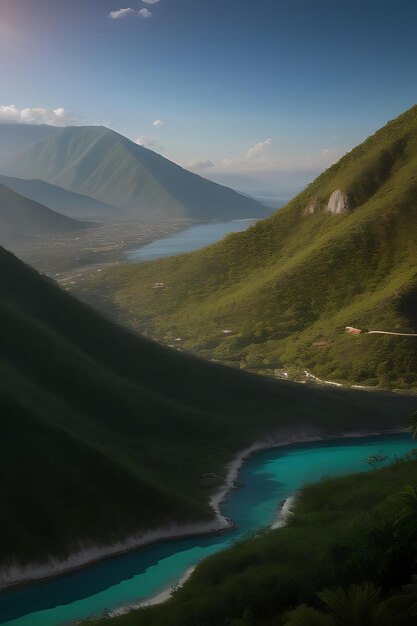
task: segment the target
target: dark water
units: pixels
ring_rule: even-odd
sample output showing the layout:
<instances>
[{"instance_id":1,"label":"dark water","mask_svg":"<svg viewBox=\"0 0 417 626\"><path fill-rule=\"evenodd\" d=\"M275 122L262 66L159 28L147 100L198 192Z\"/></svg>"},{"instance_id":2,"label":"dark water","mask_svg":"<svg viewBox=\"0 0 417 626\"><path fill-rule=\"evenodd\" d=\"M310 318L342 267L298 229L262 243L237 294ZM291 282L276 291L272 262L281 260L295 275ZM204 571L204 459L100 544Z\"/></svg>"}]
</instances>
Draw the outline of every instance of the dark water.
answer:
<instances>
[{"instance_id":1,"label":"dark water","mask_svg":"<svg viewBox=\"0 0 417 626\"><path fill-rule=\"evenodd\" d=\"M224 534L188 538L161 542L126 555L112 558L70 575L24 588L0 593L0 623L16 626L54 626L73 623L79 619L101 614L107 609L115 609L150 598L178 582L187 570L206 557L230 546L234 541L271 524L277 519L280 502L305 484L315 482L326 476L338 476L354 472L370 470L365 460L368 456L382 452L388 455L387 463L397 455L402 456L416 445L410 435L398 435L339 440L326 443L313 443L288 446L258 453L245 462L240 475L241 488L232 492L222 506L223 513L237 523L237 528Z\"/></svg>"}]
</instances>

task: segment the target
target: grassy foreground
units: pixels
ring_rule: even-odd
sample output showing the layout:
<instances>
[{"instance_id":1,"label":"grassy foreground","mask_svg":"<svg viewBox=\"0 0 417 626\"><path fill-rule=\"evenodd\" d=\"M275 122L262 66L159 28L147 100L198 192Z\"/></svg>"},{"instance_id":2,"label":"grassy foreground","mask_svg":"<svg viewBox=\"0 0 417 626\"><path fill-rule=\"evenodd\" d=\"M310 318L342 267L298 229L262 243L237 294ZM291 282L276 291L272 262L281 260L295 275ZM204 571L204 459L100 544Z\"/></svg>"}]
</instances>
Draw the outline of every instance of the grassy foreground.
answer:
<instances>
[{"instance_id":1,"label":"grassy foreground","mask_svg":"<svg viewBox=\"0 0 417 626\"><path fill-rule=\"evenodd\" d=\"M248 626L412 626L417 621L417 587L409 584L417 569L417 505L407 525L396 523L409 509L403 495L399 495L406 484L417 485L417 463L415 454L411 453L406 458L380 470L334 479L328 479L303 489L296 502L293 515L285 528L265 533L256 538L245 540L201 563L184 587L174 592L171 599L163 605L140 609L120 618L92 620L94 626ZM339 620L333 621L330 609L316 594L328 586L339 599L343 594L341 589L333 590L339 586L350 590L351 602L339 609ZM380 599L374 597L376 588L380 590ZM359 585L359 591L349 585Z\"/></svg>"},{"instance_id":2,"label":"grassy foreground","mask_svg":"<svg viewBox=\"0 0 417 626\"><path fill-rule=\"evenodd\" d=\"M417 389L417 338L360 335L356 337L346 336L343 329L349 325L379 330L417 333L417 279L416 260L417 236L417 110L415 106L372 136L321 175L283 209L244 232L227 236L223 241L194 253L166 259L114 268L91 280L79 293L84 298L112 311L117 319L168 344L181 337L179 345L200 355L242 368L274 374L274 370L310 370L320 378L354 382L362 385ZM326 211L330 197L337 189L344 193L349 210L344 215Z\"/></svg>"}]
</instances>

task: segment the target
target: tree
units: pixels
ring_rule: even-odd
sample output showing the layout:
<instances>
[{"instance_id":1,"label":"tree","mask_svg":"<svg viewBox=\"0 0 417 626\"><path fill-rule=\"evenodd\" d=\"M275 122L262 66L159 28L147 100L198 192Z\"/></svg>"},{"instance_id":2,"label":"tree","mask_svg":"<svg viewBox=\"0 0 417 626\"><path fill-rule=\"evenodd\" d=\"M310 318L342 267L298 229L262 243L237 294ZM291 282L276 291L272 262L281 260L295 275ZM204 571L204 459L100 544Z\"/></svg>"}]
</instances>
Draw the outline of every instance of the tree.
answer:
<instances>
[{"instance_id":1,"label":"tree","mask_svg":"<svg viewBox=\"0 0 417 626\"><path fill-rule=\"evenodd\" d=\"M287 621L285 622L285 626L336 626L335 617L330 614L326 614L318 610L303 604L287 614Z\"/></svg>"},{"instance_id":2,"label":"tree","mask_svg":"<svg viewBox=\"0 0 417 626\"><path fill-rule=\"evenodd\" d=\"M397 497L402 509L402 515L396 520L395 525L399 526L401 529L408 530L413 529L410 527L415 526L417 529L417 493L416 488L410 485L406 485Z\"/></svg>"},{"instance_id":3,"label":"tree","mask_svg":"<svg viewBox=\"0 0 417 626\"><path fill-rule=\"evenodd\" d=\"M406 594L383 599L379 588L375 587L373 583L366 583L362 585L351 585L347 590L340 586L335 589L327 589L317 594L321 601L326 605L327 611L320 611L304 605L298 607L286 615L285 626L411 626L416 624L417 612L417 605L414 594Z\"/></svg>"}]
</instances>

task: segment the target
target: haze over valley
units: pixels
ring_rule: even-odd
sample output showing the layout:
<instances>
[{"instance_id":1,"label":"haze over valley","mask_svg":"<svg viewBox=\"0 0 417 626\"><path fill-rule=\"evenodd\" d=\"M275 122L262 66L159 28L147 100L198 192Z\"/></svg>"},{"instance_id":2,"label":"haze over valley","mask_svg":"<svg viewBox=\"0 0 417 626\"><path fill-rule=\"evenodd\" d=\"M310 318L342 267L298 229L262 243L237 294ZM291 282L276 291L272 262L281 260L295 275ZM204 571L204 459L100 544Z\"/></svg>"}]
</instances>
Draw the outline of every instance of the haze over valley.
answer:
<instances>
[{"instance_id":1,"label":"haze over valley","mask_svg":"<svg viewBox=\"0 0 417 626\"><path fill-rule=\"evenodd\" d=\"M3 146L0 181L4 186L26 198L44 206L44 213L62 214L80 223L78 228L68 228L69 220L62 219L61 227L53 231L33 208L29 219L22 218L20 233L14 227L1 229L1 241L41 270L54 276L64 271L105 264L121 260L125 251L184 228L191 223L264 217L272 210L256 200L214 183L179 167L153 152L106 128L92 127L73 127L58 129L47 126L0 124L0 142ZM89 220L90 232L83 231L83 220ZM14 150L6 151L9 144L14 146ZM50 238L52 231L56 239Z\"/></svg>"}]
</instances>

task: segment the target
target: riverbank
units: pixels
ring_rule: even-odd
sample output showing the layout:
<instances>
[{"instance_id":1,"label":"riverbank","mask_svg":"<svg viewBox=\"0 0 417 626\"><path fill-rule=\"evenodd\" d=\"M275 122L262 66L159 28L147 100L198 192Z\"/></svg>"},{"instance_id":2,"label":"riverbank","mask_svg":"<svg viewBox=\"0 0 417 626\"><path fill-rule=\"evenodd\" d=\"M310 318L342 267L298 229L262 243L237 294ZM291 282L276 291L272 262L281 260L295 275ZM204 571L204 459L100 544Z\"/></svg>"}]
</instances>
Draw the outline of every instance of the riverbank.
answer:
<instances>
[{"instance_id":1,"label":"riverbank","mask_svg":"<svg viewBox=\"0 0 417 626\"><path fill-rule=\"evenodd\" d=\"M110 612L107 616L111 617L119 617L141 607L146 607L161 604L169 600L172 594L173 589L181 588L189 579L197 567L195 565L187 570L183 576L179 580L177 584L169 587L151 598L147 600L120 608ZM281 528L286 525L289 518L293 514L293 509L296 499L296 494L295 494L286 498L282 506L280 507L277 518L274 523L270 526L270 530L273 530Z\"/></svg>"},{"instance_id":2,"label":"riverbank","mask_svg":"<svg viewBox=\"0 0 417 626\"><path fill-rule=\"evenodd\" d=\"M221 504L230 492L236 486L239 474L243 464L250 456L260 451L289 445L348 438L395 434L404 432L404 428L397 425L390 428L376 431L372 430L348 431L344 432L311 430L298 432L283 430L253 444L239 453L229 464L227 468L227 477L223 486L213 494L210 500L210 505L214 513L214 518L210 522L194 523L179 525L173 524L169 526L137 534L115 544L106 546L82 546L68 558L63 560L51 558L47 562L23 566L16 564L11 564L0 571L0 589L4 590L12 587L32 584L42 580L55 578L89 566L105 559L133 551L139 548L162 541L211 533L225 532L233 527L233 522L225 517L221 510Z\"/></svg>"},{"instance_id":3,"label":"riverbank","mask_svg":"<svg viewBox=\"0 0 417 626\"><path fill-rule=\"evenodd\" d=\"M380 470L324 477L301 487L294 509L296 523L289 523L279 532L266 532L239 542L200 564L196 573L169 601L147 609L142 609L126 616L96 619L97 626L158 626L162 625L246 623L250 626L262 626L285 623L287 614L302 602L317 608L317 593L324 589L361 584L366 581L397 595L396 603L391 605L393 610L392 623L414 624L413 619L402 621L398 614L405 603L415 610L416 595L404 594L403 585L409 585L414 571L416 552L408 534L400 534L395 523L399 515L399 495L407 484L416 484L417 464L412 454L402 460L398 459ZM305 623L311 624L318 612L307 612ZM387 604L380 615L389 617ZM337 462L337 446L331 461Z\"/></svg>"},{"instance_id":4,"label":"riverbank","mask_svg":"<svg viewBox=\"0 0 417 626\"><path fill-rule=\"evenodd\" d=\"M110 612L109 617L116 617L131 612L131 611L140 607L152 606L163 603L170 599L173 590L173 586L171 586L150 599L139 603ZM275 530L284 527L293 513L293 508L296 501L297 494L296 493L287 498L279 509L277 518L274 523L270 526L270 530ZM184 575L174 587L179 588L183 586L189 579L197 567L195 566L188 569Z\"/></svg>"},{"instance_id":5,"label":"riverbank","mask_svg":"<svg viewBox=\"0 0 417 626\"><path fill-rule=\"evenodd\" d=\"M113 618L125 615L141 607L147 607L161 604L169 600L173 590L173 586L171 586L151 598L147 600L122 607L109 612L107 617ZM174 587L179 588L183 586L188 581L196 568L195 566L189 568Z\"/></svg>"}]
</instances>

